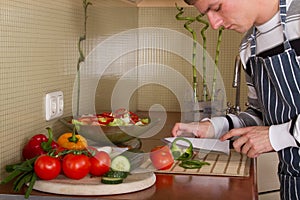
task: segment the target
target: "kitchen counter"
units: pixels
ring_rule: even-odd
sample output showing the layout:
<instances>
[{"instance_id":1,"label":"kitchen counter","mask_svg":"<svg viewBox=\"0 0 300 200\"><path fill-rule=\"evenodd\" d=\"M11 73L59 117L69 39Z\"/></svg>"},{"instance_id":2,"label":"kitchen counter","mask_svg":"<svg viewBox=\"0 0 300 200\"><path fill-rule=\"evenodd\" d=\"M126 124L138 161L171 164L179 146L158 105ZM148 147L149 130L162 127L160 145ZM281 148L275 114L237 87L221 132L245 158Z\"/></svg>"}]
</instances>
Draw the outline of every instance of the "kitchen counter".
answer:
<instances>
[{"instance_id":1,"label":"kitchen counter","mask_svg":"<svg viewBox=\"0 0 300 200\"><path fill-rule=\"evenodd\" d=\"M256 178L256 160L251 158L250 171L250 176L246 177L232 177L208 175L166 174L156 173L156 183L149 188L136 192L126 194L106 196L66 196L43 193L44 192L33 191L30 198L37 199L53 199L59 199L59 197L65 199L134 199L138 200L147 199L164 200L169 199L173 200L180 199L192 199L211 200L215 199L234 200L257 200L258 198ZM160 139L163 137L169 137L171 130L175 122L180 121L180 113L168 113L166 122L161 131L156 135L149 138L142 139L142 149L147 151L153 147L153 146L163 144ZM11 191L12 186L8 184L6 185L0 185L0 200L5 199L23 199L24 190L19 193L15 196L10 196L16 194Z\"/></svg>"}]
</instances>

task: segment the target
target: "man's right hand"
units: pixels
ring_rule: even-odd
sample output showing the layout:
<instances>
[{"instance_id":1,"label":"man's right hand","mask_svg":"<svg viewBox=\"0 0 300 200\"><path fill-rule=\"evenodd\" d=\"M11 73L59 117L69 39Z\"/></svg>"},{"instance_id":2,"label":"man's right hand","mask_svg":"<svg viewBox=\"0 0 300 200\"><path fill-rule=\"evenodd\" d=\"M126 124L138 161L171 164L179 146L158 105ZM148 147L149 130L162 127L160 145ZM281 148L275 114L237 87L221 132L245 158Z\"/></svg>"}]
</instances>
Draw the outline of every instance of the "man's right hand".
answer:
<instances>
[{"instance_id":1,"label":"man's right hand","mask_svg":"<svg viewBox=\"0 0 300 200\"><path fill-rule=\"evenodd\" d=\"M215 136L214 131L214 129L210 121L206 120L208 121L195 122L187 123L176 123L172 130L172 135L175 137L183 135L185 133L191 133L196 136L194 137L203 138L212 138Z\"/></svg>"}]
</instances>

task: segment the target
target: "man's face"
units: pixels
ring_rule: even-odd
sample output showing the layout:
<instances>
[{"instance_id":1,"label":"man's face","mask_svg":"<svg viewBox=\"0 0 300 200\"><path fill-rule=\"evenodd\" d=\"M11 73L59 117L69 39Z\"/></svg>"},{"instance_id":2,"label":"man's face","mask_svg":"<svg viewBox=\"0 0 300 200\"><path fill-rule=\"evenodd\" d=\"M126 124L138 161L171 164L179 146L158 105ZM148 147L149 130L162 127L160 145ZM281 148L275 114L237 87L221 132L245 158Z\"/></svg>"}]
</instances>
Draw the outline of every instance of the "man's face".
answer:
<instances>
[{"instance_id":1,"label":"man's face","mask_svg":"<svg viewBox=\"0 0 300 200\"><path fill-rule=\"evenodd\" d=\"M240 33L243 33L250 29L255 23L256 9L255 1L245 0L199 0L195 2L194 6L198 9L201 14L206 14L211 25L213 29L217 29L222 26L227 29L236 31Z\"/></svg>"}]
</instances>

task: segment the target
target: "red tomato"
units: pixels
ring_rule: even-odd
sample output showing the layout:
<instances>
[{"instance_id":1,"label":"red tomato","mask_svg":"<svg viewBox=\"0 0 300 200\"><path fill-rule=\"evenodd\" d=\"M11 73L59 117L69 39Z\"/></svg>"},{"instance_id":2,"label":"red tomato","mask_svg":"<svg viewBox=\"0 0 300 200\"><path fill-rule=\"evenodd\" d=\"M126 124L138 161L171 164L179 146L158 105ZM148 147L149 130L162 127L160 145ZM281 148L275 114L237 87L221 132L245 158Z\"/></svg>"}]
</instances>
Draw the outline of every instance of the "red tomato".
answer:
<instances>
[{"instance_id":1,"label":"red tomato","mask_svg":"<svg viewBox=\"0 0 300 200\"><path fill-rule=\"evenodd\" d=\"M159 170L165 170L169 169L173 165L174 161L172 154L168 146L160 146L153 148L150 153L150 158L154 167Z\"/></svg>"},{"instance_id":2,"label":"red tomato","mask_svg":"<svg viewBox=\"0 0 300 200\"><path fill-rule=\"evenodd\" d=\"M55 178L60 174L61 170L61 163L59 159L54 157L49 156L45 154L43 154L36 159L34 166L34 170L37 176L42 179L45 180L50 180Z\"/></svg>"},{"instance_id":3,"label":"red tomato","mask_svg":"<svg viewBox=\"0 0 300 200\"><path fill-rule=\"evenodd\" d=\"M89 157L85 155L81 154L81 155L68 154L63 158L62 165L63 172L68 178L75 179L79 179L83 178L89 173L90 167L91 163L90 165Z\"/></svg>"},{"instance_id":4,"label":"red tomato","mask_svg":"<svg viewBox=\"0 0 300 200\"><path fill-rule=\"evenodd\" d=\"M107 153L103 151L98 151L95 156L90 158L91 167L90 168L90 174L94 176L100 176L104 174L110 170L111 163L111 159L108 153Z\"/></svg>"}]
</instances>

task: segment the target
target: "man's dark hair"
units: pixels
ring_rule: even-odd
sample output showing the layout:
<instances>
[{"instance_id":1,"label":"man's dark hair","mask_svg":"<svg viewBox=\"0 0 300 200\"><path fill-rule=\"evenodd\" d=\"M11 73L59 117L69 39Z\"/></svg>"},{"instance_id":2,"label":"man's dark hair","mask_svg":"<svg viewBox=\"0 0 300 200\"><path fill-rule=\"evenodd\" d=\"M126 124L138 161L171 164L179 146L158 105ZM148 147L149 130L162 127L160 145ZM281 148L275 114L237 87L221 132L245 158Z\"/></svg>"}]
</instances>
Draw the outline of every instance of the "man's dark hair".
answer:
<instances>
[{"instance_id":1,"label":"man's dark hair","mask_svg":"<svg viewBox=\"0 0 300 200\"><path fill-rule=\"evenodd\" d=\"M186 4L187 3L189 5L191 5L195 4L197 0L184 0Z\"/></svg>"}]
</instances>

